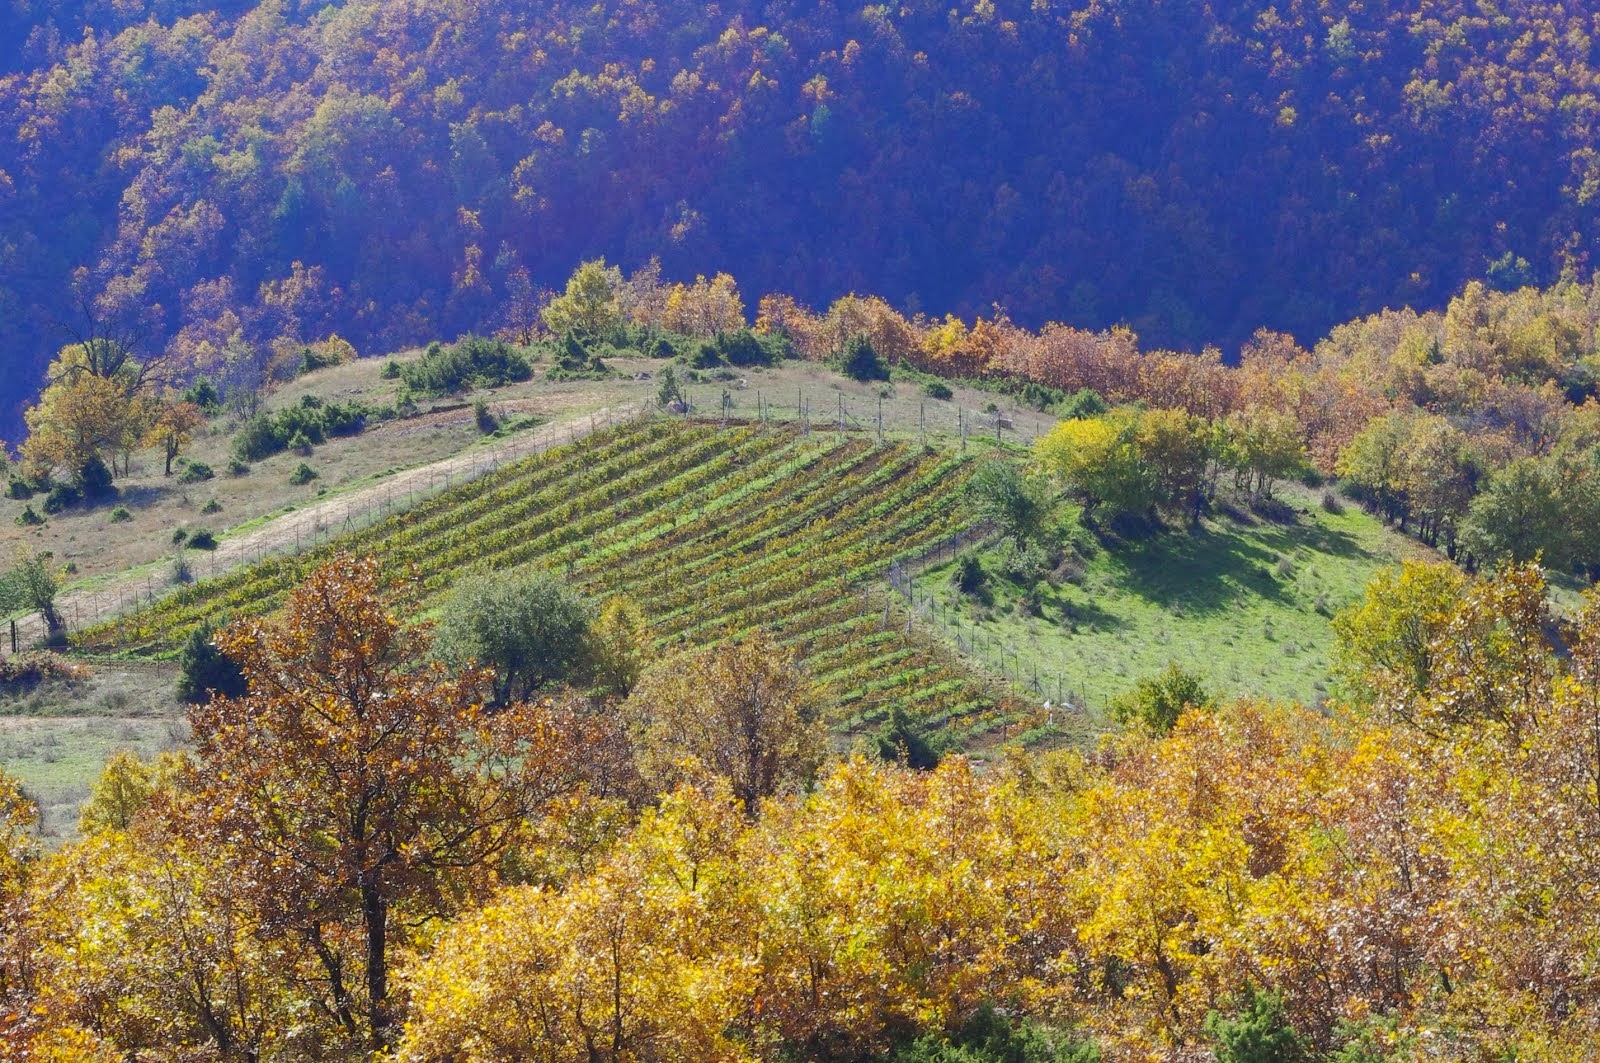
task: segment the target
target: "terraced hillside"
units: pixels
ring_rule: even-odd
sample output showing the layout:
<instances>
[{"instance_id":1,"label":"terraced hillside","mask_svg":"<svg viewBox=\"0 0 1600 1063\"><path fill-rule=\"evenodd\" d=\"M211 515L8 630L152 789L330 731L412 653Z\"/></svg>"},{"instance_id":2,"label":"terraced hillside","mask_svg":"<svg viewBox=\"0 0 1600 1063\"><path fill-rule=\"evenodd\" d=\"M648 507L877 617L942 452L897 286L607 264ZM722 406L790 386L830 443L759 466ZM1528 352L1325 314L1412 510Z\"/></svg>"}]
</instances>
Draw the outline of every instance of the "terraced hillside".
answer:
<instances>
[{"instance_id":1,"label":"terraced hillside","mask_svg":"<svg viewBox=\"0 0 1600 1063\"><path fill-rule=\"evenodd\" d=\"M269 611L310 568L337 551L376 554L397 577L415 567L426 607L467 573L535 564L565 572L596 599L622 593L638 602L652 621L658 648L701 644L764 627L800 650L822 685L837 729L848 734L882 719L897 706L963 740L1018 722L1025 711L935 642L919 634L880 596L865 590L896 559L914 555L971 524L961 496L970 465L963 457L902 443L879 444L869 438L753 424L730 427L653 418L634 421L515 464L308 553L273 559L178 590L158 602L76 636L82 650L150 656L168 655L203 620Z\"/></svg>"}]
</instances>

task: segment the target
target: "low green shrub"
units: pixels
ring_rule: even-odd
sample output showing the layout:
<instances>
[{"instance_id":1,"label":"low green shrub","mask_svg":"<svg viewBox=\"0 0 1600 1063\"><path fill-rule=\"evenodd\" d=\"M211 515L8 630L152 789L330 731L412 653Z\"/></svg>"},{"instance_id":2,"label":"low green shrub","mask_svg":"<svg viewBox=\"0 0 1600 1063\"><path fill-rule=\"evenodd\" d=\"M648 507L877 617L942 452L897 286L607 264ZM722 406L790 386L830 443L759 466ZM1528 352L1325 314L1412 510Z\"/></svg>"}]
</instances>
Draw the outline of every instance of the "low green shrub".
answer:
<instances>
[{"instance_id":1,"label":"low green shrub","mask_svg":"<svg viewBox=\"0 0 1600 1063\"><path fill-rule=\"evenodd\" d=\"M198 483L214 478L215 473L211 466L205 463L196 461L188 463L178 477L178 482L186 484Z\"/></svg>"},{"instance_id":2,"label":"low green shrub","mask_svg":"<svg viewBox=\"0 0 1600 1063\"><path fill-rule=\"evenodd\" d=\"M206 377L201 377L196 379L192 385L181 394L183 401L190 402L198 406L208 414L216 412L221 406L221 397L215 385Z\"/></svg>"},{"instance_id":3,"label":"low green shrub","mask_svg":"<svg viewBox=\"0 0 1600 1063\"><path fill-rule=\"evenodd\" d=\"M96 456L90 458L79 471L75 480L75 485L82 497L92 503L110 497L116 494L111 470L101 458Z\"/></svg>"},{"instance_id":4,"label":"low green shrub","mask_svg":"<svg viewBox=\"0 0 1600 1063\"><path fill-rule=\"evenodd\" d=\"M51 487L43 503L43 509L48 514L56 514L82 500L82 493L76 485L62 483L57 483Z\"/></svg>"},{"instance_id":5,"label":"low green shrub","mask_svg":"<svg viewBox=\"0 0 1600 1063\"><path fill-rule=\"evenodd\" d=\"M1058 417L1068 420L1090 418L1100 416L1109 410L1109 405L1099 393L1089 388L1082 388L1068 396L1056 405L1055 412Z\"/></svg>"},{"instance_id":6,"label":"low green shrub","mask_svg":"<svg viewBox=\"0 0 1600 1063\"><path fill-rule=\"evenodd\" d=\"M567 334L554 348L552 352L554 359L553 365L546 371L546 379L553 381L588 379L603 379L611 374L601 357L599 349L588 346L577 335Z\"/></svg>"},{"instance_id":7,"label":"low green shrub","mask_svg":"<svg viewBox=\"0 0 1600 1063\"><path fill-rule=\"evenodd\" d=\"M929 1033L894 1051L888 1058L888 1063L1098 1063L1102 1055L1093 1042L1025 1020L1015 1022L990 1006L983 1006L953 1034Z\"/></svg>"},{"instance_id":8,"label":"low green shrub","mask_svg":"<svg viewBox=\"0 0 1600 1063\"><path fill-rule=\"evenodd\" d=\"M987 574L984 569L980 557L975 553L967 552L959 555L952 577L952 583L962 594L974 595L982 589L987 579Z\"/></svg>"},{"instance_id":9,"label":"low green shrub","mask_svg":"<svg viewBox=\"0 0 1600 1063\"><path fill-rule=\"evenodd\" d=\"M861 382L890 379L889 367L864 334L856 334L848 339L832 361L835 368L846 376Z\"/></svg>"},{"instance_id":10,"label":"low green shrub","mask_svg":"<svg viewBox=\"0 0 1600 1063\"><path fill-rule=\"evenodd\" d=\"M1164 734L1170 731L1185 709L1210 709L1216 703L1200 677L1186 671L1174 662L1160 675L1138 681L1134 689L1112 700L1108 706L1109 713L1115 719L1125 724L1142 726L1157 734Z\"/></svg>"},{"instance_id":11,"label":"low green shrub","mask_svg":"<svg viewBox=\"0 0 1600 1063\"><path fill-rule=\"evenodd\" d=\"M474 405L474 417L476 426L480 433L485 435L492 434L499 426L499 421L488 406L486 401L479 399Z\"/></svg>"}]
</instances>

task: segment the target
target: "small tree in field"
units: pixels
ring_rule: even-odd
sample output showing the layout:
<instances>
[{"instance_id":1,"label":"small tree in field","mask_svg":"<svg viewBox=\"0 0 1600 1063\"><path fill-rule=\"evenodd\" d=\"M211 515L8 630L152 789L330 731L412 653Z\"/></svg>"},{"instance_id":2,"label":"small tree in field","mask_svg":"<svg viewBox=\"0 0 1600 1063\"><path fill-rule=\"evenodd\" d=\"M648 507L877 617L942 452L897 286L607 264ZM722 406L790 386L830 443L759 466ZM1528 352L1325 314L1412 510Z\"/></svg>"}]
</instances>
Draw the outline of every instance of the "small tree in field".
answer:
<instances>
[{"instance_id":1,"label":"small tree in field","mask_svg":"<svg viewBox=\"0 0 1600 1063\"><path fill-rule=\"evenodd\" d=\"M65 621L56 608L56 599L60 589L61 572L49 551L34 552L20 546L15 553L11 569L0 578L0 607L7 612L27 611L39 613L46 626L47 637L53 640L60 636L65 626Z\"/></svg>"},{"instance_id":2,"label":"small tree in field","mask_svg":"<svg viewBox=\"0 0 1600 1063\"><path fill-rule=\"evenodd\" d=\"M621 273L616 267L607 267L603 258L582 263L569 278L564 293L551 301L542 311L542 317L547 327L557 335L575 333L586 338L602 337L616 330L623 322L620 303Z\"/></svg>"},{"instance_id":3,"label":"small tree in field","mask_svg":"<svg viewBox=\"0 0 1600 1063\"><path fill-rule=\"evenodd\" d=\"M657 396L657 405L664 410L674 410L688 407L682 386L672 366L667 366L663 370Z\"/></svg>"},{"instance_id":4,"label":"small tree in field","mask_svg":"<svg viewBox=\"0 0 1600 1063\"><path fill-rule=\"evenodd\" d=\"M147 442L161 446L165 460L164 475L171 476L173 463L183 448L190 440L194 431L205 424L204 410L194 402L180 401L162 406L147 437Z\"/></svg>"},{"instance_id":5,"label":"small tree in field","mask_svg":"<svg viewBox=\"0 0 1600 1063\"><path fill-rule=\"evenodd\" d=\"M887 380L890 374L888 366L865 334L856 334L847 339L836 359L840 372L858 381Z\"/></svg>"},{"instance_id":6,"label":"small tree in field","mask_svg":"<svg viewBox=\"0 0 1600 1063\"><path fill-rule=\"evenodd\" d=\"M227 657L216 644L218 625L206 620L190 634L179 657L180 673L178 684L178 696L191 704L206 701L213 693L236 698L247 693L247 685L243 673L236 662Z\"/></svg>"},{"instance_id":7,"label":"small tree in field","mask_svg":"<svg viewBox=\"0 0 1600 1063\"><path fill-rule=\"evenodd\" d=\"M446 604L438 633L437 651L439 658L456 669L476 665L493 670L492 687L496 704L527 697L545 685L571 676L584 661L592 613L589 603L553 575L539 570L520 573L493 573L461 582Z\"/></svg>"},{"instance_id":8,"label":"small tree in field","mask_svg":"<svg viewBox=\"0 0 1600 1063\"><path fill-rule=\"evenodd\" d=\"M1002 535L1012 538L1021 546L1036 540L1041 535L1048 512L1048 503L1043 493L1012 461L996 459L982 465L969 484L969 491L977 511L996 526Z\"/></svg>"}]
</instances>

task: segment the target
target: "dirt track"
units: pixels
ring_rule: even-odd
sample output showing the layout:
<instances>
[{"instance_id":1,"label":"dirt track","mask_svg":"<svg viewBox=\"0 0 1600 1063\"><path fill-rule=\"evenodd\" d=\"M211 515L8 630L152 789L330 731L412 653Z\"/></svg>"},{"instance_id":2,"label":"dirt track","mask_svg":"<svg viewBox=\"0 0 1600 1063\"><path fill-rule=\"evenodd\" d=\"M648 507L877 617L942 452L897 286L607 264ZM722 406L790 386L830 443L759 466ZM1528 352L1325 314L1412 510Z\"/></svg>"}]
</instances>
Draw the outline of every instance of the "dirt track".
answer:
<instances>
[{"instance_id":1,"label":"dirt track","mask_svg":"<svg viewBox=\"0 0 1600 1063\"><path fill-rule=\"evenodd\" d=\"M271 553L292 553L437 492L475 479L503 465L644 413L642 406L632 404L606 408L523 432L502 441L395 474L367 486L347 491L269 520L245 533L221 537L214 552L189 552L196 577L208 579ZM91 589L70 590L58 596L57 609L71 630L109 617L135 603L159 597L174 586L143 575L125 575ZM24 647L44 640L44 623L36 613L18 620L18 642Z\"/></svg>"}]
</instances>

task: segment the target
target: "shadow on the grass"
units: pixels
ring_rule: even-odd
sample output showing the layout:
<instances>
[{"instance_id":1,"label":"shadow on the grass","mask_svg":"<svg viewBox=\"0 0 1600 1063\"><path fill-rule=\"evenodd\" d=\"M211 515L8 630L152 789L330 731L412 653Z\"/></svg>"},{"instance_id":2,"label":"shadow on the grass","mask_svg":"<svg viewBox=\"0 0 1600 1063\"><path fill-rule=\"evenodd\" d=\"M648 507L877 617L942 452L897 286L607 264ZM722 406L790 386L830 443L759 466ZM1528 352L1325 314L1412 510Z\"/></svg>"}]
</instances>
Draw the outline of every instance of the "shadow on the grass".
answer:
<instances>
[{"instance_id":1,"label":"shadow on the grass","mask_svg":"<svg viewBox=\"0 0 1600 1063\"><path fill-rule=\"evenodd\" d=\"M1227 610L1242 598L1256 597L1278 604L1293 604L1287 581L1277 574L1278 562L1302 550L1345 560L1373 560L1375 556L1348 533L1309 521L1290 525L1256 522L1235 532L1212 525L1167 532L1143 541L1125 544L1111 552L1111 559L1123 569L1123 583L1130 592L1158 605L1201 614Z\"/></svg>"}]
</instances>

